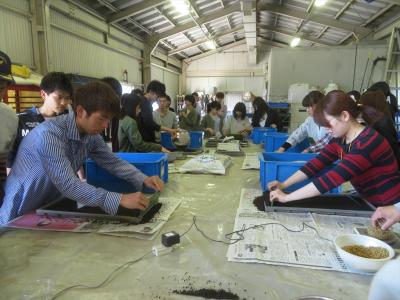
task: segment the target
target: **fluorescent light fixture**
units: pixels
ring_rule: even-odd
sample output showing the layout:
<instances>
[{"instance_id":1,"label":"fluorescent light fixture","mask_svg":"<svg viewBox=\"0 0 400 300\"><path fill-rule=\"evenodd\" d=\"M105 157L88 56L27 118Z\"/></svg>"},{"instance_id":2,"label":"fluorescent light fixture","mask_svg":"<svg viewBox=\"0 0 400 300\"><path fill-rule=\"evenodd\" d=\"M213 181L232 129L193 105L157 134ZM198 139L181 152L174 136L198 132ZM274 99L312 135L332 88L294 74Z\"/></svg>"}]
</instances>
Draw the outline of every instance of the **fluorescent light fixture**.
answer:
<instances>
[{"instance_id":1,"label":"fluorescent light fixture","mask_svg":"<svg viewBox=\"0 0 400 300\"><path fill-rule=\"evenodd\" d=\"M189 14L189 6L186 0L171 0L172 5L173 5L178 12L179 12L181 16L184 16Z\"/></svg>"},{"instance_id":2,"label":"fluorescent light fixture","mask_svg":"<svg viewBox=\"0 0 400 300\"><path fill-rule=\"evenodd\" d=\"M314 4L316 7L320 7L325 5L326 4L326 0L316 0Z\"/></svg>"},{"instance_id":3,"label":"fluorescent light fixture","mask_svg":"<svg viewBox=\"0 0 400 300\"><path fill-rule=\"evenodd\" d=\"M214 41L210 40L206 42L206 46L210 49L216 49L216 45L215 45Z\"/></svg>"},{"instance_id":4,"label":"fluorescent light fixture","mask_svg":"<svg viewBox=\"0 0 400 300\"><path fill-rule=\"evenodd\" d=\"M290 44L291 47L295 47L298 46L301 40L301 39L297 37L293 39Z\"/></svg>"}]
</instances>

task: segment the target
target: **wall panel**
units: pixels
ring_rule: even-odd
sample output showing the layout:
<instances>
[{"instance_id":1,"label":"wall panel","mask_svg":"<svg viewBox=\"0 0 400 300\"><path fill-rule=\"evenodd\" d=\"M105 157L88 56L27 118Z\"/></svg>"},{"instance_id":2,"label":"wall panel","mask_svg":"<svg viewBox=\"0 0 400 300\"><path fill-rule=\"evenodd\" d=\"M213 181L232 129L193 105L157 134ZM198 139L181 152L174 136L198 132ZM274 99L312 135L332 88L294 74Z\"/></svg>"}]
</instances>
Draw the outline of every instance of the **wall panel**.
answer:
<instances>
[{"instance_id":1,"label":"wall panel","mask_svg":"<svg viewBox=\"0 0 400 300\"><path fill-rule=\"evenodd\" d=\"M104 44L104 37L102 32L67 16L53 9L51 12L52 25L51 30L51 40L53 52L51 64L51 69L80 74L99 78L107 76L111 76L116 78L121 81L125 80L124 73L125 69L128 73L128 81L132 83L142 83L140 61L134 57L140 57L140 52L126 44L111 38L108 39L108 45Z\"/></svg>"},{"instance_id":2,"label":"wall panel","mask_svg":"<svg viewBox=\"0 0 400 300\"><path fill-rule=\"evenodd\" d=\"M0 5L0 50L8 54L13 62L24 64L30 67L34 66L31 26L28 17L8 9L2 8ZM27 13L29 8L27 5L27 1L19 0L21 1L13 1L16 3L3 3L6 5L17 9Z\"/></svg>"}]
</instances>

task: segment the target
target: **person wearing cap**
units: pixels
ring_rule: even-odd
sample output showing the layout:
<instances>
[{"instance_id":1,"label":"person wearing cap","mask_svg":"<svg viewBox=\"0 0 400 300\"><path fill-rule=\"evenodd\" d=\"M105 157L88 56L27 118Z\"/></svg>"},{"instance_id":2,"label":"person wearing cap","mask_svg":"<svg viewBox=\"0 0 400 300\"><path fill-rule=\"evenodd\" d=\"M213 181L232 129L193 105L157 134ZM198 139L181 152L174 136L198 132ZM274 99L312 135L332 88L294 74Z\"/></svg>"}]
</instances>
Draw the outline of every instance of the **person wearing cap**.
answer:
<instances>
[{"instance_id":1,"label":"person wearing cap","mask_svg":"<svg viewBox=\"0 0 400 300\"><path fill-rule=\"evenodd\" d=\"M158 176L148 177L131 164L117 157L105 143L100 134L108 126L111 119L120 113L120 102L117 96L110 86L103 82L93 81L78 87L74 95L73 108L70 112L42 123L23 139L18 151L12 171L6 180L4 201L0 209L0 225L6 224L13 219L38 208L51 201L64 197L88 206L94 206L99 207L109 214L116 215L120 206L130 209L136 209L145 210L150 201L140 192L144 185L159 191L163 189L164 184ZM97 165L114 175L129 182L136 188L137 192L126 194L111 192L104 189L95 187L81 180L76 176L76 172L89 157L95 161Z\"/></svg>"},{"instance_id":2,"label":"person wearing cap","mask_svg":"<svg viewBox=\"0 0 400 300\"><path fill-rule=\"evenodd\" d=\"M34 107L18 115L19 120L16 138L13 146L9 153L7 160L7 172L9 175L13 164L20 144L23 138L29 134L36 126L48 119L63 114L68 113L68 107L70 103L73 91L72 85L68 77L63 72L51 72L42 78L40 85L40 94L44 104L40 107Z\"/></svg>"}]
</instances>

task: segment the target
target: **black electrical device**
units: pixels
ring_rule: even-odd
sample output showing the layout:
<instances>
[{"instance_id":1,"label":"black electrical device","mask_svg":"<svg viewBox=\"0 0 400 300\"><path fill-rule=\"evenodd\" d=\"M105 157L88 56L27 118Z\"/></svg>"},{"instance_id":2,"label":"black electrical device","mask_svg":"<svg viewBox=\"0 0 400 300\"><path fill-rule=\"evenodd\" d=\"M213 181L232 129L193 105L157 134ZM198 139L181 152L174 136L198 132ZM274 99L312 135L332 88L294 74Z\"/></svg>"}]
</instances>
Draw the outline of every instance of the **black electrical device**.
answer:
<instances>
[{"instance_id":1,"label":"black electrical device","mask_svg":"<svg viewBox=\"0 0 400 300\"><path fill-rule=\"evenodd\" d=\"M161 239L162 244L166 247L170 247L176 244L180 243L180 235L174 231L170 231L172 232L163 233Z\"/></svg>"}]
</instances>

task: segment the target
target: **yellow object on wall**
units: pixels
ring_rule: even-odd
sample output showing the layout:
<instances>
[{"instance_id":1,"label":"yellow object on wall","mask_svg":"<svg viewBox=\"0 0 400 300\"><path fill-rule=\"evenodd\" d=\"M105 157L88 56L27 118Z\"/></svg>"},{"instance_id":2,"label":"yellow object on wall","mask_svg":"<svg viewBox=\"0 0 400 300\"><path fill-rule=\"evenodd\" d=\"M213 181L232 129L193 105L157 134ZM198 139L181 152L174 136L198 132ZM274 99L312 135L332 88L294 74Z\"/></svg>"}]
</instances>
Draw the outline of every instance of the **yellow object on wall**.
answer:
<instances>
[{"instance_id":1,"label":"yellow object on wall","mask_svg":"<svg viewBox=\"0 0 400 300\"><path fill-rule=\"evenodd\" d=\"M31 72L30 68L24 65L20 65L12 64L12 66L11 71L13 76L16 76L24 78L29 78L31 74Z\"/></svg>"}]
</instances>

